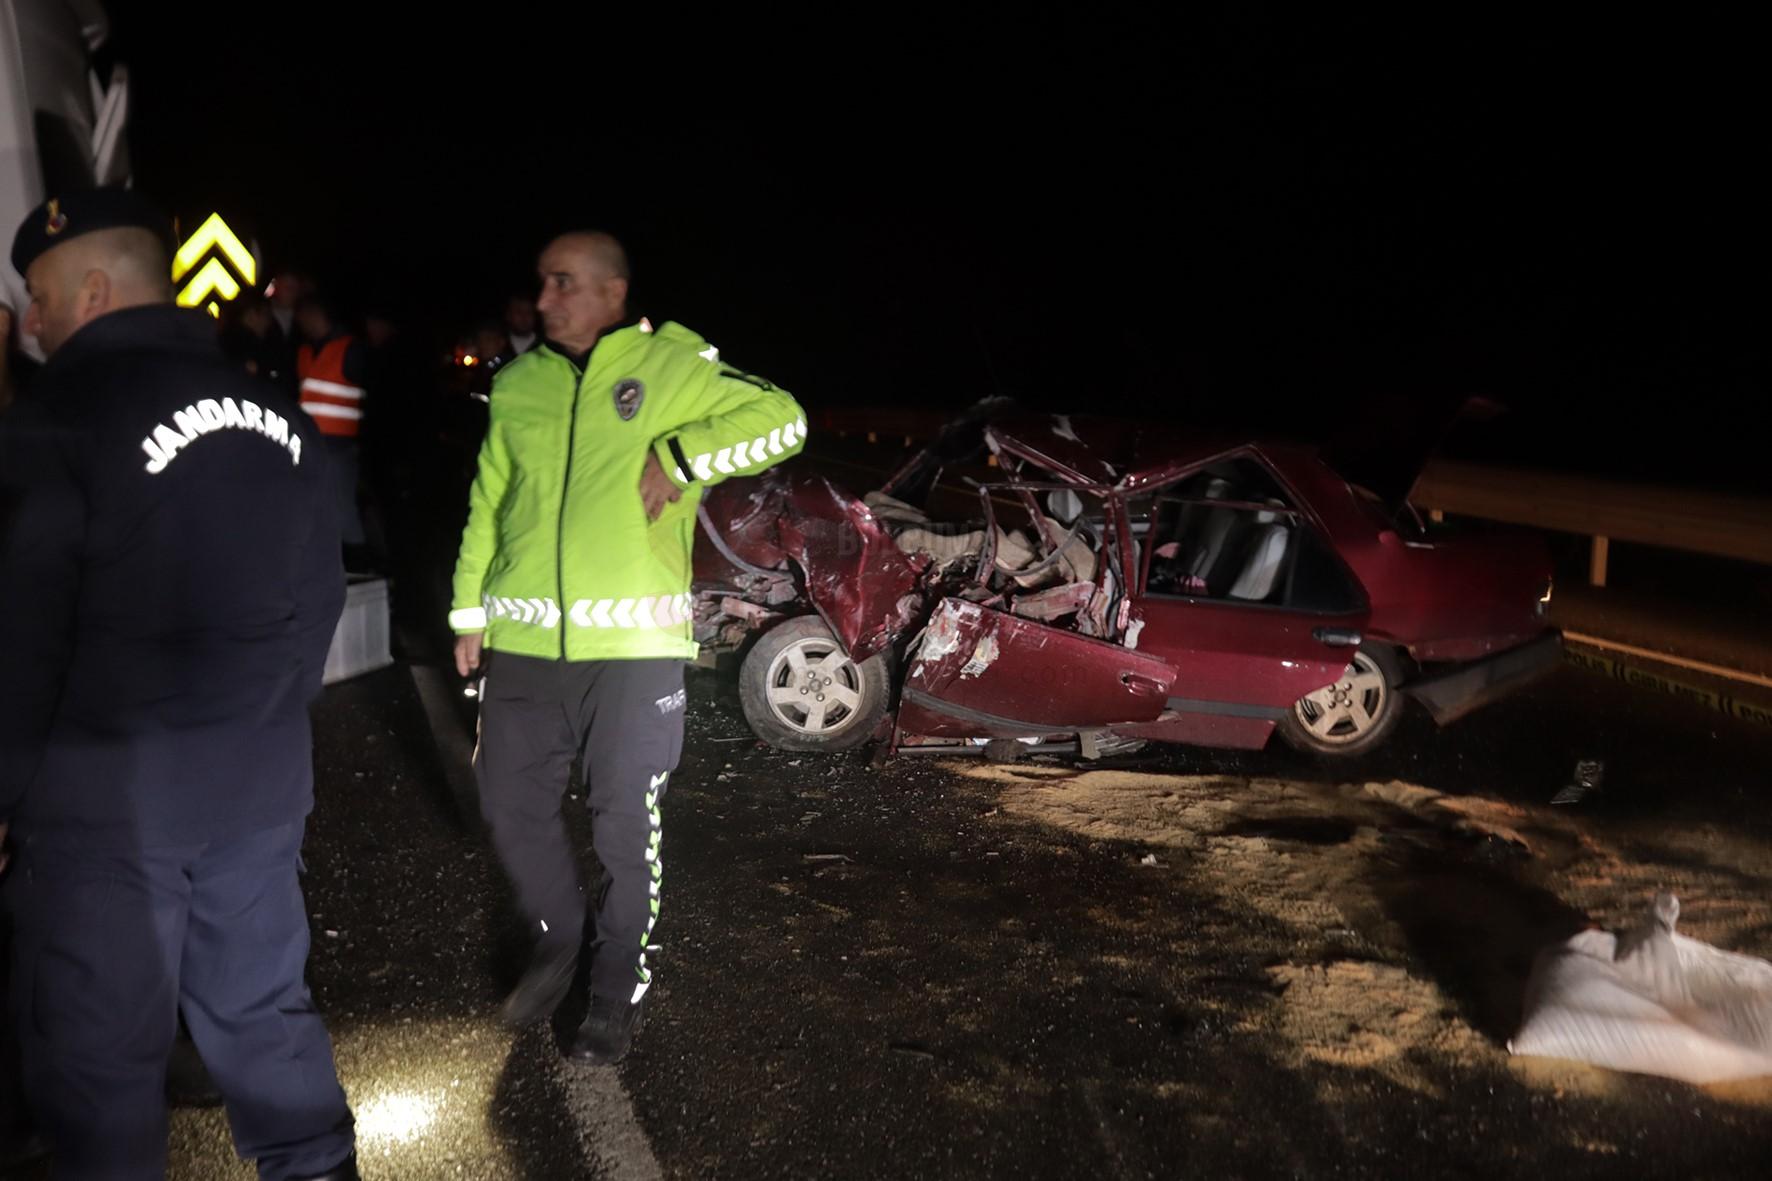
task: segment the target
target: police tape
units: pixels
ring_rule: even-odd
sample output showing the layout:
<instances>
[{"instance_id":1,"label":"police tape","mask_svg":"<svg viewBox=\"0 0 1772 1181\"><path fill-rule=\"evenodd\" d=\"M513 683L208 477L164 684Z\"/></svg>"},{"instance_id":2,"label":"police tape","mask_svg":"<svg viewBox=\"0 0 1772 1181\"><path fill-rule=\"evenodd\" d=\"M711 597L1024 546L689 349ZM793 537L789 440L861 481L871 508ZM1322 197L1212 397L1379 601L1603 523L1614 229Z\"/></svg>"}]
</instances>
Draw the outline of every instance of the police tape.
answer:
<instances>
[{"instance_id":1,"label":"police tape","mask_svg":"<svg viewBox=\"0 0 1772 1181\"><path fill-rule=\"evenodd\" d=\"M1583 645L1579 640L1565 643L1563 654L1565 662L1638 688L1670 695L1762 727L1772 729L1772 701L1748 702L1729 694L1689 683L1640 666L1611 658Z\"/></svg>"}]
</instances>

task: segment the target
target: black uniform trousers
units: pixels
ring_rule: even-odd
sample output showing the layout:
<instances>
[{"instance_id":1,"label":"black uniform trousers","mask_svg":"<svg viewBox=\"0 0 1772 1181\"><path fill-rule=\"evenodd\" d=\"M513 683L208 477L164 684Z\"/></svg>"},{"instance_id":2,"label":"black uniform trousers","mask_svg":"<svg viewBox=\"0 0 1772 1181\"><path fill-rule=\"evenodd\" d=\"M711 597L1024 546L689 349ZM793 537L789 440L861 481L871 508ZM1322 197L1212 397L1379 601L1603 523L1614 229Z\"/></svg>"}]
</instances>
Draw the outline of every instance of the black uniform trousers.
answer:
<instances>
[{"instance_id":1,"label":"black uniform trousers","mask_svg":"<svg viewBox=\"0 0 1772 1181\"><path fill-rule=\"evenodd\" d=\"M353 1120L336 1075L329 1038L303 979L310 931L296 872L305 823L299 821L204 845L110 853L26 839L9 874L7 893L15 918L12 994L28 1102L54 1147L57 1178L159 1178L164 1175L168 1127L165 1092L168 1059L182 1008L193 1039L224 1099L237 1150L267 1179L324 1174L353 1151Z\"/></svg>"},{"instance_id":2,"label":"black uniform trousers","mask_svg":"<svg viewBox=\"0 0 1772 1181\"><path fill-rule=\"evenodd\" d=\"M586 907L578 866L560 811L574 757L582 754L588 801L593 819L593 845L604 873L595 914L591 987L594 995L636 1003L652 980L645 953L656 923L663 869L661 800L681 753L684 729L683 661L662 659L567 662L498 653L491 654L481 702L480 739L475 761L483 811L496 850L514 885L519 908L543 947L575 950L583 945Z\"/></svg>"}]
</instances>

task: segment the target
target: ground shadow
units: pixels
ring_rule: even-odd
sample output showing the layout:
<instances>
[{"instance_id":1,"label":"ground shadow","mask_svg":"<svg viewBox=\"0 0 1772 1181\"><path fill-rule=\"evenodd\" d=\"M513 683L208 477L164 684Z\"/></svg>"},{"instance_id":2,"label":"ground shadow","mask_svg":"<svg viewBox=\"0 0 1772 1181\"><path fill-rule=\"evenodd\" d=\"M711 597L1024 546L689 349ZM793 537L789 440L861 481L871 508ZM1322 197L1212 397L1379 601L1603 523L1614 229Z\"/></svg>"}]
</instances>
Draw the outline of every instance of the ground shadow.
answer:
<instances>
[{"instance_id":1,"label":"ground shadow","mask_svg":"<svg viewBox=\"0 0 1772 1181\"><path fill-rule=\"evenodd\" d=\"M566 1094L557 1070L533 1061L537 1056L558 1054L548 1026L537 1022L514 1041L492 1096L488 1120L493 1135L524 1177L540 1181L589 1181L597 1175L585 1164L574 1164L565 1172L563 1162L580 1161L582 1153Z\"/></svg>"},{"instance_id":2,"label":"ground shadow","mask_svg":"<svg viewBox=\"0 0 1772 1181\"><path fill-rule=\"evenodd\" d=\"M1227 837L1257 837L1270 840L1287 841L1318 846L1331 846L1346 843L1358 833L1359 825L1350 820L1331 817L1302 817L1251 818L1221 829L1216 835Z\"/></svg>"},{"instance_id":3,"label":"ground shadow","mask_svg":"<svg viewBox=\"0 0 1772 1181\"><path fill-rule=\"evenodd\" d=\"M1547 890L1522 882L1502 867L1455 850L1409 841L1394 843L1367 867L1367 883L1384 912L1402 932L1413 960L1426 968L1444 994L1453 1000L1468 1023L1496 1043L1504 1043L1519 1027L1525 984L1535 957L1544 948L1588 926L1588 917Z\"/></svg>"}]
</instances>

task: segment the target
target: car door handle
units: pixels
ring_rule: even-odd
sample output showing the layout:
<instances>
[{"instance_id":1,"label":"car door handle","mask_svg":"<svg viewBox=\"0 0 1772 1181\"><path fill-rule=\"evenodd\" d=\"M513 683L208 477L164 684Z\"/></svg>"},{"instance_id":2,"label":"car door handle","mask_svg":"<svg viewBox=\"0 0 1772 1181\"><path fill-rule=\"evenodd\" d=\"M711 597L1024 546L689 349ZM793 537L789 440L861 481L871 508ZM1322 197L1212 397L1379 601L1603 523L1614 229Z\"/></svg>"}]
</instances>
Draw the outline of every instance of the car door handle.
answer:
<instances>
[{"instance_id":1,"label":"car door handle","mask_svg":"<svg viewBox=\"0 0 1772 1181\"><path fill-rule=\"evenodd\" d=\"M1357 647L1362 641L1363 637L1361 633L1352 629L1320 627L1313 630L1312 635L1315 640L1328 646L1343 647Z\"/></svg>"}]
</instances>

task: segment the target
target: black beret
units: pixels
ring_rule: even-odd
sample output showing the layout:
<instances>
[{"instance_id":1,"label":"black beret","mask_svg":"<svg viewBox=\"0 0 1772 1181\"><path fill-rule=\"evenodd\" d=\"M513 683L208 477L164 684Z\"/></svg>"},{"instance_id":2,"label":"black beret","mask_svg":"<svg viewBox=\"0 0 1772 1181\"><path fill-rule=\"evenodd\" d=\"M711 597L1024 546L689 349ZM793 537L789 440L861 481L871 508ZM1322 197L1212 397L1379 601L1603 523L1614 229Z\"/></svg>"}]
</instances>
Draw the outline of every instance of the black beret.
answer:
<instances>
[{"instance_id":1,"label":"black beret","mask_svg":"<svg viewBox=\"0 0 1772 1181\"><path fill-rule=\"evenodd\" d=\"M28 215L15 234L11 250L11 263L21 276L33 261L52 248L87 233L105 229L138 228L153 232L170 250L171 244L170 219L148 199L133 191L119 188L100 188L76 191L47 201Z\"/></svg>"}]
</instances>

